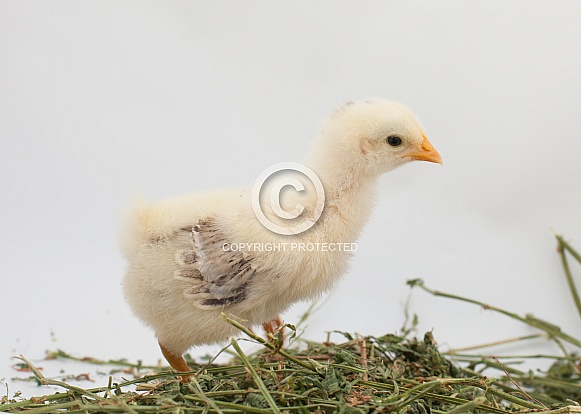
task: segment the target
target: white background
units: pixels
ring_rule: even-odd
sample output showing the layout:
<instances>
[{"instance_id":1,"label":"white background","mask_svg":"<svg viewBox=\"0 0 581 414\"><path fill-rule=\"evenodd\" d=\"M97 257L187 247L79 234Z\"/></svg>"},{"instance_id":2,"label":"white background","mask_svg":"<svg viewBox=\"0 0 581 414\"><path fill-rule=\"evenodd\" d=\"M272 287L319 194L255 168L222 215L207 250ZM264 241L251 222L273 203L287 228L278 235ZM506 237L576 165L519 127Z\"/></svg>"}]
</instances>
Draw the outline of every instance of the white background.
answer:
<instances>
[{"instance_id":1,"label":"white background","mask_svg":"<svg viewBox=\"0 0 581 414\"><path fill-rule=\"evenodd\" d=\"M10 356L22 353L36 361L57 347L79 356L140 359L153 364L161 357L154 336L132 316L120 290L124 265L117 243L120 213L134 192L155 200L187 192L248 185L267 167L281 161L302 161L322 119L340 102L373 96L399 100L415 110L433 144L443 156L445 166L416 162L381 178L377 207L361 238L350 271L319 312L312 316L304 337L323 340L325 331L337 329L377 335L397 331L404 322L403 305L409 294L406 279L422 277L430 287L482 300L523 314L529 312L557 324L573 335L581 338L580 322L568 291L550 229L561 232L581 250L581 2L571 1L389 2L321 1L316 2L220 1L37 1L0 1L0 318L0 380L15 377ZM443 347L460 347L534 332L518 323L475 307L413 291L410 309L420 317L419 335L431 328ZM284 319L294 323L307 306L300 303ZM531 345L535 352L559 352L539 341ZM527 352L522 348L504 347L499 352ZM580 266L572 267L578 279L581 275ZM194 353L213 352L203 347Z\"/></svg>"}]
</instances>

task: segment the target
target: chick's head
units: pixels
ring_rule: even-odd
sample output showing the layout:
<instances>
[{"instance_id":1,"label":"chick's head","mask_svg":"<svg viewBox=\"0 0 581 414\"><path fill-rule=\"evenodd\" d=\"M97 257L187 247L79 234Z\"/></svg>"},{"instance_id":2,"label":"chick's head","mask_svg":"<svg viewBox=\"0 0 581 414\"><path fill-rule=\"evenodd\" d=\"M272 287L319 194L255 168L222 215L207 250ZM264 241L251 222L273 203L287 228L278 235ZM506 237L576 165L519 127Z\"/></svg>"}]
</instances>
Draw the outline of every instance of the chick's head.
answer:
<instances>
[{"instance_id":1,"label":"chick's head","mask_svg":"<svg viewBox=\"0 0 581 414\"><path fill-rule=\"evenodd\" d=\"M348 102L338 108L323 125L320 136L315 148L316 159L324 158L338 169L348 169L357 174L366 175L377 175L394 169L413 160L417 160L442 163L440 155L428 140L418 119L408 108L401 104L383 99L372 99L363 101Z\"/></svg>"}]
</instances>

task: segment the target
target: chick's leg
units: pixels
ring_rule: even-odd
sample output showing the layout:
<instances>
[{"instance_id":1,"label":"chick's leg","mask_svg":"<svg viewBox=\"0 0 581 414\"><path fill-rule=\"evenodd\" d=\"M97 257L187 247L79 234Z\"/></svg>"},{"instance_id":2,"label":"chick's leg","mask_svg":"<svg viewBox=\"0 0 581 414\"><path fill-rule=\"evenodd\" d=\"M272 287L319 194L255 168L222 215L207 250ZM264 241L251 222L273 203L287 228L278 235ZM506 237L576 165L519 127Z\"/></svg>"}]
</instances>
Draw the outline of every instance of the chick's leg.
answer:
<instances>
[{"instance_id":1,"label":"chick's leg","mask_svg":"<svg viewBox=\"0 0 581 414\"><path fill-rule=\"evenodd\" d=\"M182 355L177 355L169 351L164 345L159 342L160 348L163 355L170 365L174 369L179 372L191 371L191 368L187 364L184 359ZM188 383L189 374L181 376L182 383Z\"/></svg>"},{"instance_id":2,"label":"chick's leg","mask_svg":"<svg viewBox=\"0 0 581 414\"><path fill-rule=\"evenodd\" d=\"M280 317L280 316L275 319L269 321L262 324L263 328L270 339L272 341L271 337L274 336L275 332L283 325L283 323ZM280 333L281 337L281 342L284 343L284 333L281 329Z\"/></svg>"}]
</instances>

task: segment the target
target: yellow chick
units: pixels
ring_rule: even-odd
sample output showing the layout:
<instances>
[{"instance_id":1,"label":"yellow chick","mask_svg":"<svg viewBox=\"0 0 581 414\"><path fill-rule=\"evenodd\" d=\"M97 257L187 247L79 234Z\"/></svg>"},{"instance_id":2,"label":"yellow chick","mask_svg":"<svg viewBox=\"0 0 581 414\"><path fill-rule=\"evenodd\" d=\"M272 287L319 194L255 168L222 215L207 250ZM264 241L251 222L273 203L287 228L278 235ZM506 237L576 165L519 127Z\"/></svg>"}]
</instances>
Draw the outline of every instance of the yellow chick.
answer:
<instances>
[{"instance_id":1,"label":"yellow chick","mask_svg":"<svg viewBox=\"0 0 581 414\"><path fill-rule=\"evenodd\" d=\"M138 202L129 211L121 244L128 264L123 286L125 296L135 315L154 330L163 354L172 367L180 372L190 370L182 356L191 346L221 342L237 334L237 329L221 318L222 311L235 315L249 327L272 320L298 301L317 297L331 288L346 271L353 244L372 211L378 176L413 160L442 163L441 157L428 140L420 123L411 111L401 104L381 99L371 99L363 101L348 102L337 108L323 124L306 163L323 185L324 203L317 191L293 192L284 200L292 206L301 204L301 217L305 217L311 228L297 230L293 220L280 219L273 209L265 209L264 218L276 224L273 231L257 218L255 192L252 187L222 191L189 194L153 204Z\"/></svg>"}]
</instances>

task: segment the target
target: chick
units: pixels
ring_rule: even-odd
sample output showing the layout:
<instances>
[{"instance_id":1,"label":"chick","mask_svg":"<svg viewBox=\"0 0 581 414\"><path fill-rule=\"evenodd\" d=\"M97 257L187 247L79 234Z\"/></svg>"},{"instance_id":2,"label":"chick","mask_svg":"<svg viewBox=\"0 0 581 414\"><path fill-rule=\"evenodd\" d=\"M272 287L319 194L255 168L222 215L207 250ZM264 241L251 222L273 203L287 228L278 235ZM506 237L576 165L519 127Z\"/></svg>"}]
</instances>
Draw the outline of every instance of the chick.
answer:
<instances>
[{"instance_id":1,"label":"chick","mask_svg":"<svg viewBox=\"0 0 581 414\"><path fill-rule=\"evenodd\" d=\"M413 160L442 163L441 157L428 140L420 123L411 111L401 104L381 99L348 102L337 108L323 124L312 149L307 164L320 180L324 189L324 204L321 212L319 195L313 190L299 197L291 192L291 205L301 204L303 217L312 217L312 226L306 231L282 233L265 227L257 218L253 204L251 187L239 189L185 195L153 204L140 202L132 207L127 217L122 246L128 265L123 285L126 298L135 315L154 330L163 354L172 367L179 371L189 371L188 366L182 356L191 346L221 342L237 333L237 329L221 318L222 311L235 315L249 327L272 320L298 301L317 297L331 288L346 271L351 252L346 247L355 242L372 210L378 176ZM269 209L264 216L276 222L276 215ZM309 249L292 248L298 246L318 247ZM279 220L279 225L285 227L284 220Z\"/></svg>"}]
</instances>

